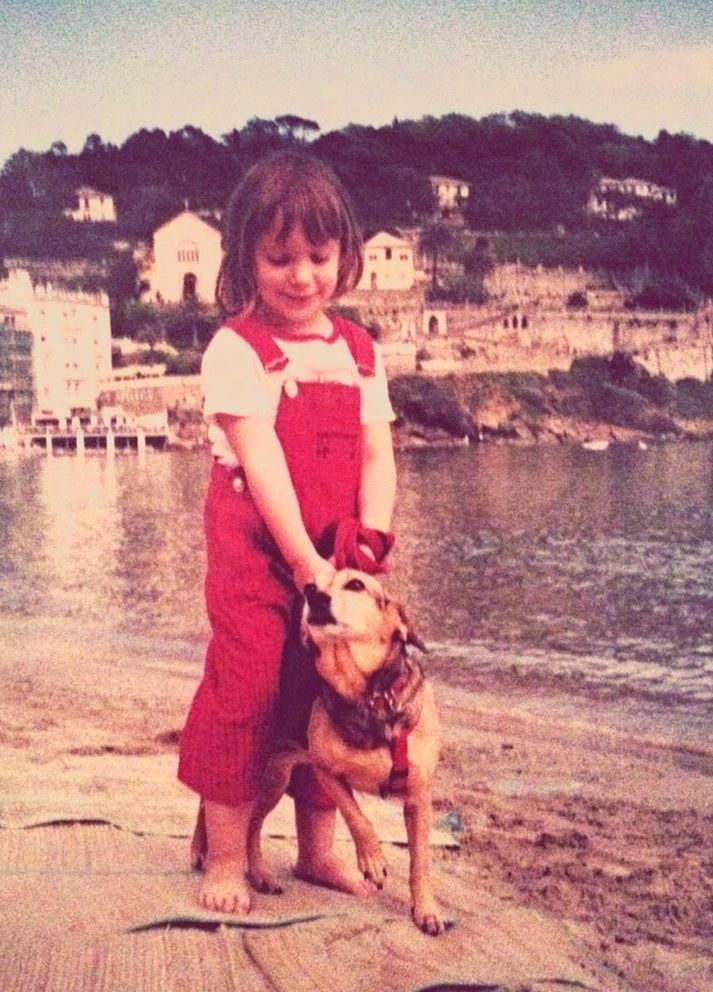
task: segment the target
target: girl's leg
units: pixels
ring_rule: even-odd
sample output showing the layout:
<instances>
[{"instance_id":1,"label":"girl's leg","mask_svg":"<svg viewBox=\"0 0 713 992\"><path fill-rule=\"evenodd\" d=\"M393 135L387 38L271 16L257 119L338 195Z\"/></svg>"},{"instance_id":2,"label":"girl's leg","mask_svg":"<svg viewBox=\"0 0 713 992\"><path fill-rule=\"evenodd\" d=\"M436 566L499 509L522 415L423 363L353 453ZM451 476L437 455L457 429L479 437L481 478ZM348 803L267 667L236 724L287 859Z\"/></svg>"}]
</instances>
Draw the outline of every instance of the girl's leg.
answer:
<instances>
[{"instance_id":1,"label":"girl's leg","mask_svg":"<svg viewBox=\"0 0 713 992\"><path fill-rule=\"evenodd\" d=\"M207 839L207 857L205 863L205 874L198 896L199 904L212 911L241 914L249 913L251 906L250 887L245 875L247 864L247 853L246 849L247 835L253 804L252 800L234 806L208 801L204 802L205 824Z\"/></svg>"},{"instance_id":2,"label":"girl's leg","mask_svg":"<svg viewBox=\"0 0 713 992\"><path fill-rule=\"evenodd\" d=\"M347 866L335 853L333 848L336 819L336 809L320 807L297 795L295 799L295 814L298 845L298 858L294 873L297 877L309 882L363 897L373 891L372 887L362 879L356 870Z\"/></svg>"}]
</instances>

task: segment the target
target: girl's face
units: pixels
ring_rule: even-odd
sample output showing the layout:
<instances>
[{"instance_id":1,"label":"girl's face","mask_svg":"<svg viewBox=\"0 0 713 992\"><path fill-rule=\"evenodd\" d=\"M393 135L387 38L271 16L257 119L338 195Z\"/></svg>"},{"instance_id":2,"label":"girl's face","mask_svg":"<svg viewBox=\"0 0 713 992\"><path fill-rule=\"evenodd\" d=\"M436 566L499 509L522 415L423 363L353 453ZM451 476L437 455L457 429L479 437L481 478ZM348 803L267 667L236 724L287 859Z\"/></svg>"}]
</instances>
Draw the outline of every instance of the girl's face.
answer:
<instances>
[{"instance_id":1,"label":"girl's face","mask_svg":"<svg viewBox=\"0 0 713 992\"><path fill-rule=\"evenodd\" d=\"M258 308L263 317L287 334L301 336L319 332L323 311L333 297L337 285L340 256L339 243L334 238L316 246L308 241L300 227L295 227L284 240L279 238L279 227L275 226L257 241L255 260L255 273L258 295Z\"/></svg>"}]
</instances>

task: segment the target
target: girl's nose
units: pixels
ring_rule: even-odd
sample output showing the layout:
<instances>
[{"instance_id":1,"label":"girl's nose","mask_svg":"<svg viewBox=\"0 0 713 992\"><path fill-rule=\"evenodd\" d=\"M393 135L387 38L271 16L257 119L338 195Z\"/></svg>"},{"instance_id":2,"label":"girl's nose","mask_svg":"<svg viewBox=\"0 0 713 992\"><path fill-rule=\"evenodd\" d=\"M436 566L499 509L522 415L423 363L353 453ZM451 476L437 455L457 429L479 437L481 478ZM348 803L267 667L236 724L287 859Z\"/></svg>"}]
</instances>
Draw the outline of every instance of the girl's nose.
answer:
<instances>
[{"instance_id":1,"label":"girl's nose","mask_svg":"<svg viewBox=\"0 0 713 992\"><path fill-rule=\"evenodd\" d=\"M292 268L291 275L292 281L297 284L304 284L310 281L311 275L311 266L309 260L297 260Z\"/></svg>"}]
</instances>

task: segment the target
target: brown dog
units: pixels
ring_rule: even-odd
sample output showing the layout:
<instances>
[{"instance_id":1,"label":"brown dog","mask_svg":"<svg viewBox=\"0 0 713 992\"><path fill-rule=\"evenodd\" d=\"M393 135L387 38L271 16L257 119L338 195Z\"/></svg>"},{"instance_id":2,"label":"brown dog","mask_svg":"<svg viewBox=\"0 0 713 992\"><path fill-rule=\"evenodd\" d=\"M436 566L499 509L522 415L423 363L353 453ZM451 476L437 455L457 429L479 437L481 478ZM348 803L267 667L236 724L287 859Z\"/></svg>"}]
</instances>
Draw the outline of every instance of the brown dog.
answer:
<instances>
[{"instance_id":1,"label":"brown dog","mask_svg":"<svg viewBox=\"0 0 713 992\"><path fill-rule=\"evenodd\" d=\"M326 588L307 586L302 625L303 639L314 650L316 669L323 683L322 693L313 706L308 726L308 749L279 749L270 761L261 796L257 800L248 838L248 878L259 892L281 892L266 869L259 840L264 819L285 792L293 766L302 763L312 764L323 787L334 799L354 839L359 870L380 889L386 876L386 864L374 828L361 810L351 790L402 797L410 858L409 878L414 922L426 933L437 935L445 928L434 899L429 871L429 834L432 817L430 783L440 755L440 724L432 689L417 662L407 654L407 644L426 650L409 626L402 608L387 598L378 580L358 570L338 570Z\"/></svg>"}]
</instances>

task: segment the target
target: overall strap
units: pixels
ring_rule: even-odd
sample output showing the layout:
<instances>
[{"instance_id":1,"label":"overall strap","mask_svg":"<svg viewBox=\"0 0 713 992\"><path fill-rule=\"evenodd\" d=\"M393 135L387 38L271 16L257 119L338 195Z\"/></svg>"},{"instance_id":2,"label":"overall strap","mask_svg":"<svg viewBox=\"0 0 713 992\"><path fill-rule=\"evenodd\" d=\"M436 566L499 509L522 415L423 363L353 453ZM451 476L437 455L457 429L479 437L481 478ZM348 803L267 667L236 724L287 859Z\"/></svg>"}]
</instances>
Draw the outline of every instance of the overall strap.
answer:
<instances>
[{"instance_id":1,"label":"overall strap","mask_svg":"<svg viewBox=\"0 0 713 992\"><path fill-rule=\"evenodd\" d=\"M235 317L227 320L224 325L229 327L249 344L257 354L266 372L272 372L279 371L287 365L288 359L275 340L263 326L247 317Z\"/></svg>"},{"instance_id":2,"label":"overall strap","mask_svg":"<svg viewBox=\"0 0 713 992\"><path fill-rule=\"evenodd\" d=\"M264 326L248 317L236 317L226 320L225 325L230 328L247 342L257 354L267 372L279 371L287 365L288 359L275 339ZM375 352L373 340L365 329L341 317L336 316L332 318L336 330L345 340L360 375L367 377L375 376Z\"/></svg>"},{"instance_id":3,"label":"overall strap","mask_svg":"<svg viewBox=\"0 0 713 992\"><path fill-rule=\"evenodd\" d=\"M367 331L360 326L334 314L332 318L336 329L344 338L360 374L366 377L375 376L375 352L373 340Z\"/></svg>"}]
</instances>

